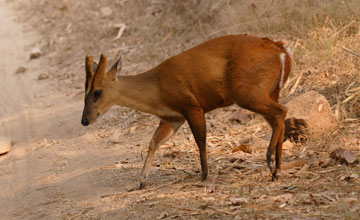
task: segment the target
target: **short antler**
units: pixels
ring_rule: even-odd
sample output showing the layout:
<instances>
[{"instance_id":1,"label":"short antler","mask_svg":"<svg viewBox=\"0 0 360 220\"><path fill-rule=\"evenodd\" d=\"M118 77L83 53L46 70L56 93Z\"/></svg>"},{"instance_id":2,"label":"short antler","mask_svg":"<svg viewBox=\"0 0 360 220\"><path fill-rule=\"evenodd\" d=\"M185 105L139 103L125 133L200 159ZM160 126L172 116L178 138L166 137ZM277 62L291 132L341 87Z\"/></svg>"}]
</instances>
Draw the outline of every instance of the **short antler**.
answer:
<instances>
[{"instance_id":1,"label":"short antler","mask_svg":"<svg viewBox=\"0 0 360 220\"><path fill-rule=\"evenodd\" d=\"M94 79L94 83L93 87L95 90L101 87L102 82L104 77L107 61L107 56L103 54L101 54L99 62L95 75Z\"/></svg>"},{"instance_id":2,"label":"short antler","mask_svg":"<svg viewBox=\"0 0 360 220\"><path fill-rule=\"evenodd\" d=\"M86 80L85 85L85 91L87 95L88 91L91 87L92 82L94 77L93 66L93 57L91 56L86 56L85 63Z\"/></svg>"}]
</instances>

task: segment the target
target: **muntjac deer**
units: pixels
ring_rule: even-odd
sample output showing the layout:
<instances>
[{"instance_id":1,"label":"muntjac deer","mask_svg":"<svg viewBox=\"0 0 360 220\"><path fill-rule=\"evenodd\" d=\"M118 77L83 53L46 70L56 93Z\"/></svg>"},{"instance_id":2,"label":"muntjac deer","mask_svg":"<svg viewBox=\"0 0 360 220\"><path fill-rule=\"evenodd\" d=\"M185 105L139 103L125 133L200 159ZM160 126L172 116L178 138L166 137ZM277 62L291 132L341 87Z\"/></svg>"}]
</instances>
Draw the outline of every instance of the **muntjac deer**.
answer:
<instances>
[{"instance_id":1,"label":"muntjac deer","mask_svg":"<svg viewBox=\"0 0 360 220\"><path fill-rule=\"evenodd\" d=\"M114 104L129 107L144 112L154 114L160 118L160 123L150 142L148 152L140 178L140 190L144 187L145 181L149 173L154 155L159 146L170 138L186 120L190 127L200 152L202 175L203 180L207 179L208 171L206 145L206 126L204 114L214 109L234 104L262 115L268 122L272 128L272 135L267 152L267 164L275 181L277 172L281 167L282 144L284 136L284 120L287 112L286 108L278 103L279 93L287 79L291 68L292 59L289 50L283 46L282 41L274 42L266 38L261 38L245 35L229 35L210 40L170 58L146 72L138 75L128 76L120 76L116 81L116 73L121 69L119 60L106 72L107 57L102 54L98 65L93 62L93 57L87 55L85 65L86 72L85 95L85 103L81 124L87 126L94 122L96 118L102 115Z\"/></svg>"}]
</instances>

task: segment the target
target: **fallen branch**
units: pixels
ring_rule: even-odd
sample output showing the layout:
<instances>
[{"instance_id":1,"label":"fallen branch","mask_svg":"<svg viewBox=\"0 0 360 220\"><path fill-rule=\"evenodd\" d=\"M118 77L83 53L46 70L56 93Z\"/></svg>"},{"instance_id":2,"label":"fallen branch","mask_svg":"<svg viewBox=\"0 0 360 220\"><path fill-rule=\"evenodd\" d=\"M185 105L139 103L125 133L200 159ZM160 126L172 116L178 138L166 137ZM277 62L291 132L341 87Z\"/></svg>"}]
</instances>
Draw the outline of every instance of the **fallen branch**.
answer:
<instances>
[{"instance_id":1,"label":"fallen branch","mask_svg":"<svg viewBox=\"0 0 360 220\"><path fill-rule=\"evenodd\" d=\"M345 47L343 47L343 49L344 51L356 56L360 57L360 54L353 51Z\"/></svg>"}]
</instances>

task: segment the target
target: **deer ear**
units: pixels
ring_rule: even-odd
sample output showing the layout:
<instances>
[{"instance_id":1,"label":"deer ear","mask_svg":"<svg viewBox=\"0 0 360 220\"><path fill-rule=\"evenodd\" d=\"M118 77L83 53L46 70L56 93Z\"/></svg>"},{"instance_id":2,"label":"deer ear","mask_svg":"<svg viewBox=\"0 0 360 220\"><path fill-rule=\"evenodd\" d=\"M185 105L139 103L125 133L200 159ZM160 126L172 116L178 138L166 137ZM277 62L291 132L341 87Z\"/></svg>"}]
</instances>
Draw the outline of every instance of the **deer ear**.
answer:
<instances>
[{"instance_id":1,"label":"deer ear","mask_svg":"<svg viewBox=\"0 0 360 220\"><path fill-rule=\"evenodd\" d=\"M98 66L97 66L94 78L93 89L95 90L100 89L103 81L106 67L107 61L107 59L106 55L101 54Z\"/></svg>"},{"instance_id":2,"label":"deer ear","mask_svg":"<svg viewBox=\"0 0 360 220\"><path fill-rule=\"evenodd\" d=\"M86 77L85 86L85 93L87 94L89 91L91 87L92 82L94 77L94 69L96 70L95 62L93 62L93 57L91 56L86 56L85 63L85 73L86 71L85 79Z\"/></svg>"},{"instance_id":3,"label":"deer ear","mask_svg":"<svg viewBox=\"0 0 360 220\"><path fill-rule=\"evenodd\" d=\"M93 71L95 74L98 64L96 62L93 62Z\"/></svg>"},{"instance_id":4,"label":"deer ear","mask_svg":"<svg viewBox=\"0 0 360 220\"><path fill-rule=\"evenodd\" d=\"M106 77L107 80L115 81L117 78L117 74L121 71L122 67L122 58L120 57L114 64L111 68L107 73L105 77Z\"/></svg>"}]
</instances>

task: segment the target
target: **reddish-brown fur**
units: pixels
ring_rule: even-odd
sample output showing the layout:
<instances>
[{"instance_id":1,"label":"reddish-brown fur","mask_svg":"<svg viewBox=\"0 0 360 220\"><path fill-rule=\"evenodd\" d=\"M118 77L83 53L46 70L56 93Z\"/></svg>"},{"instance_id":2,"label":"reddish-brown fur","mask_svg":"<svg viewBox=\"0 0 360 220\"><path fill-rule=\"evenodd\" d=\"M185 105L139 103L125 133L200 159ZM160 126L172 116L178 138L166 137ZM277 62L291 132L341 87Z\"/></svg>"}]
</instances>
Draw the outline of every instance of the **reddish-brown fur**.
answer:
<instances>
[{"instance_id":1,"label":"reddish-brown fur","mask_svg":"<svg viewBox=\"0 0 360 220\"><path fill-rule=\"evenodd\" d=\"M149 152L145 162L140 181L140 189L144 186L145 179L148 175L153 157L157 148L175 133L186 119L189 124L199 149L202 168L202 179L206 179L208 173L206 149L206 126L204 114L216 108L228 106L235 103L244 108L262 114L272 127L273 132L267 154L267 163L275 180L276 173L280 168L281 160L282 142L284 134L284 121L287 109L278 103L280 89L279 85L281 78L280 74L282 66L280 58L281 53L285 53L285 61L283 83L286 82L291 69L291 57L284 47L282 42L274 42L268 39L245 35L230 35L208 41L166 60L154 68L142 74L134 76L123 76L114 81L117 65L113 66L109 72L105 73L106 58L103 54L95 75L92 70L92 57L87 57L86 65L87 79L89 89L86 93L83 117L83 124L87 125L91 123L100 115L106 112L111 105L118 104L156 115L160 118L160 124L149 145ZM95 99L94 92L101 90L101 96Z\"/></svg>"}]
</instances>

